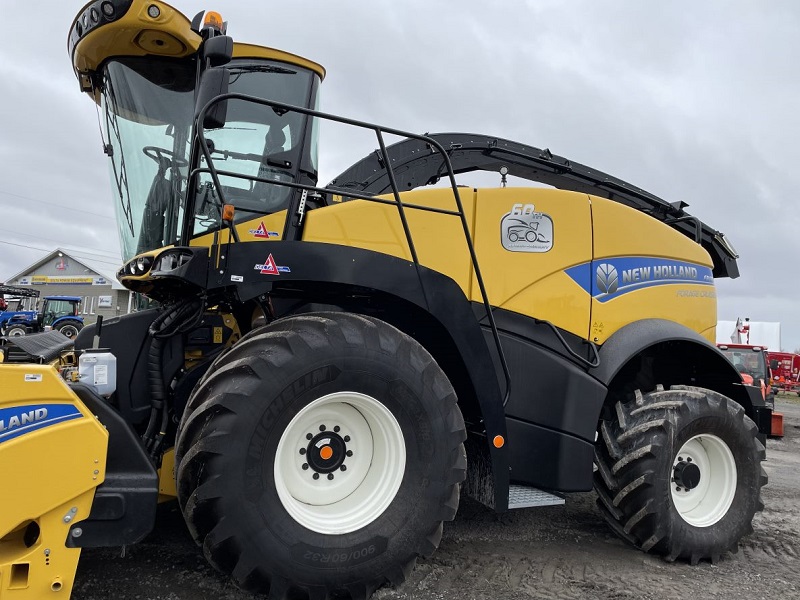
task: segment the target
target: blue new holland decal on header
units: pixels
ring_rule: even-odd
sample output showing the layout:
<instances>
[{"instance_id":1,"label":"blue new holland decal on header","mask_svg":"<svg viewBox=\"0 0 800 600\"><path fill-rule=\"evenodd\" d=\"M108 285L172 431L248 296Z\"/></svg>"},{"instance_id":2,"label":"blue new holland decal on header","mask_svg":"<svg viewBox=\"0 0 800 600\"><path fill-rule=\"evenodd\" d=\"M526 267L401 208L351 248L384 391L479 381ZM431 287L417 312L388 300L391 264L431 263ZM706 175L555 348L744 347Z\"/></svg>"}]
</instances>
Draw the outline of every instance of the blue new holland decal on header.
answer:
<instances>
[{"instance_id":1,"label":"blue new holland decal on header","mask_svg":"<svg viewBox=\"0 0 800 600\"><path fill-rule=\"evenodd\" d=\"M44 405L35 405L19 406L0 409L0 443L4 442L46 427L74 419L84 417L75 405L69 404L46 404Z\"/></svg>"},{"instance_id":2,"label":"blue new holland decal on header","mask_svg":"<svg viewBox=\"0 0 800 600\"><path fill-rule=\"evenodd\" d=\"M668 259L645 257L622 257L603 259L577 265L564 271L582 288L600 302L606 302L627 293L649 287L674 284L696 284L713 286L713 277L711 268L698 264Z\"/></svg>"}]
</instances>

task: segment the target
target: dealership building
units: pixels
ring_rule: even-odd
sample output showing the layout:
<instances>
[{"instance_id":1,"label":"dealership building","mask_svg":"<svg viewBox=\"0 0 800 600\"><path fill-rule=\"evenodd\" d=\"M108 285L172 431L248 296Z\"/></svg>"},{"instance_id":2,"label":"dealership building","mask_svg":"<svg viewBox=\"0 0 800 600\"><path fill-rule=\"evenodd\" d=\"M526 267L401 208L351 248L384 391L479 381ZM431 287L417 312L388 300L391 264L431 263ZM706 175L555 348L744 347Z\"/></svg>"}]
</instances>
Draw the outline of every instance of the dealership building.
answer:
<instances>
[{"instance_id":1,"label":"dealership building","mask_svg":"<svg viewBox=\"0 0 800 600\"><path fill-rule=\"evenodd\" d=\"M4 284L13 286L30 287L39 291L39 298L50 296L77 296L82 298L80 312L86 323L93 323L99 314L106 318L129 313L133 310L134 294L123 287L116 279L115 274L123 260L76 250L67 250L58 248L35 263L7 279ZM26 308L33 309L29 304L23 304Z\"/></svg>"}]
</instances>

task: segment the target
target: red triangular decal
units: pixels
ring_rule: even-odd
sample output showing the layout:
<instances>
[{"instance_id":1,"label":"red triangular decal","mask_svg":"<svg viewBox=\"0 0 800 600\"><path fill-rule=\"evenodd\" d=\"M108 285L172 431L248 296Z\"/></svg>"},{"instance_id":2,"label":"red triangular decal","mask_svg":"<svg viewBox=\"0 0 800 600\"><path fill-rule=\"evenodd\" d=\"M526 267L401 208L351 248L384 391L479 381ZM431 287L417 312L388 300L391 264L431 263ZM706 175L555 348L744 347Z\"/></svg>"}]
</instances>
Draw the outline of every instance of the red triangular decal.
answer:
<instances>
[{"instance_id":1,"label":"red triangular decal","mask_svg":"<svg viewBox=\"0 0 800 600\"><path fill-rule=\"evenodd\" d=\"M265 262L261 271L259 272L262 274L269 274L278 275L279 273L274 259L271 253Z\"/></svg>"},{"instance_id":2,"label":"red triangular decal","mask_svg":"<svg viewBox=\"0 0 800 600\"><path fill-rule=\"evenodd\" d=\"M262 221L259 226L253 233L254 237L268 237L264 223Z\"/></svg>"}]
</instances>

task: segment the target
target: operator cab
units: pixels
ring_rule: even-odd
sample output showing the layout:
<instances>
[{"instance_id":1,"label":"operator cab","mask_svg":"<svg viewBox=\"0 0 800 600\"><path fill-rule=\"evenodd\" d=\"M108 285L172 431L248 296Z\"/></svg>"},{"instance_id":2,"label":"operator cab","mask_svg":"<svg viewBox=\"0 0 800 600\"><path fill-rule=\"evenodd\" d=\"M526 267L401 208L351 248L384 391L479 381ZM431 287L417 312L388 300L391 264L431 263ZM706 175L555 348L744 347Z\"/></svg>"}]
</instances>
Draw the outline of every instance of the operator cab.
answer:
<instances>
[{"instance_id":1,"label":"operator cab","mask_svg":"<svg viewBox=\"0 0 800 600\"><path fill-rule=\"evenodd\" d=\"M305 108L316 108L318 87L325 71L319 65L288 53L254 45L233 43L223 64L202 51L208 40L224 35L224 25L218 14L201 27L200 14L190 23L181 13L164 4L157 11L140 13L132 9L130 2L116 1L112 10L94 18L96 1L87 5L73 24L69 42L75 70L83 91L89 93L100 106L106 154L110 157L110 169L123 257L126 261L139 254L167 246L188 246L197 237L223 229L222 204L235 206L234 223L286 210L295 191L269 182L315 184L317 176L316 132L310 117L233 97L225 101L225 120L203 131L218 179L216 183L199 144L194 121L205 100L199 98L205 73L223 72L226 80L220 93L253 97Z\"/></svg>"}]
</instances>

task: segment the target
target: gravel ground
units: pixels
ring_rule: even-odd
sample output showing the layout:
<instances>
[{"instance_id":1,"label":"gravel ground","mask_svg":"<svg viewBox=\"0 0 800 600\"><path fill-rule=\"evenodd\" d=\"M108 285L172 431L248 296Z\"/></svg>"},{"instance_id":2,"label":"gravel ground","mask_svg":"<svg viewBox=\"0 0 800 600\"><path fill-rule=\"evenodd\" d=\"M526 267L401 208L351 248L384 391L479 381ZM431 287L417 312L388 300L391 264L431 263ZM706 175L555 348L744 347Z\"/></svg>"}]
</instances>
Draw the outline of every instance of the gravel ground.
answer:
<instances>
[{"instance_id":1,"label":"gravel ground","mask_svg":"<svg viewBox=\"0 0 800 600\"><path fill-rule=\"evenodd\" d=\"M566 506L515 510L500 518L470 499L463 499L456 521L447 525L439 550L429 559L421 561L403 586L377 590L374 600L414 600L577 599L685 600L689 598L745 598L749 600L800 598L800 510L800 398L781 395L776 408L785 415L785 438L768 441L766 469L770 479L762 494L767 508L754 519L754 533L743 540L739 553L726 555L716 566L706 563L693 567L680 563L668 563L630 548L611 533L594 507L594 493L569 495ZM229 581L209 567L187 533L175 503L160 506L156 531L143 542L121 553L119 549L86 549L81 560L73 595L74 600L136 599L149 600L238 600L260 598L238 591Z\"/></svg>"}]
</instances>

